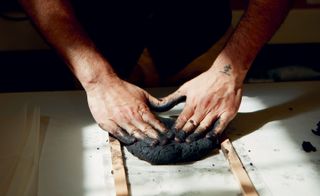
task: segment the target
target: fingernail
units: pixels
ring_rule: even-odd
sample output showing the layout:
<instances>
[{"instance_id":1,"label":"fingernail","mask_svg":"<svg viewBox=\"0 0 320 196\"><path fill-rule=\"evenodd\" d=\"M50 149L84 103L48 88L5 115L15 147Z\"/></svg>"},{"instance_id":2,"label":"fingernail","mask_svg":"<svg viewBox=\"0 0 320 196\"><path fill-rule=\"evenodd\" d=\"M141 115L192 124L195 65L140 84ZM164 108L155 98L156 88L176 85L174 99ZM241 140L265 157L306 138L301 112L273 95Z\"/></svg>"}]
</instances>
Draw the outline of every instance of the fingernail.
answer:
<instances>
[{"instance_id":1,"label":"fingernail","mask_svg":"<svg viewBox=\"0 0 320 196\"><path fill-rule=\"evenodd\" d=\"M175 141L180 142L178 143L183 142L184 142L187 135L186 134L184 131L180 131L176 133L175 137Z\"/></svg>"}]
</instances>

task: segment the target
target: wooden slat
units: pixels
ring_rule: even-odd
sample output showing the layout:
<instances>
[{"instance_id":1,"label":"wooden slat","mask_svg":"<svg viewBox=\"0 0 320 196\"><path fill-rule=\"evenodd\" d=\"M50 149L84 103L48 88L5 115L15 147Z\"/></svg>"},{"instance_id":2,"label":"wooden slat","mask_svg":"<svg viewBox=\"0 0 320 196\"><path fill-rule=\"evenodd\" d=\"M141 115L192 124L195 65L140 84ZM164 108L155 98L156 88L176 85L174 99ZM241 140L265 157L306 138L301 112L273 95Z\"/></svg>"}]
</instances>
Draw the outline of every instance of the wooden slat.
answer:
<instances>
[{"instance_id":1,"label":"wooden slat","mask_svg":"<svg viewBox=\"0 0 320 196\"><path fill-rule=\"evenodd\" d=\"M256 190L242 164L240 160L229 139L227 139L221 143L221 147L224 154L229 163L231 170L238 181L240 185L242 192L244 196L255 196L259 195Z\"/></svg>"},{"instance_id":2,"label":"wooden slat","mask_svg":"<svg viewBox=\"0 0 320 196\"><path fill-rule=\"evenodd\" d=\"M111 136L109 136L109 144L110 142L112 160L113 174L115 183L116 195L119 196L128 196L129 194L127 182L127 178L123 159L121 145L119 141Z\"/></svg>"}]
</instances>

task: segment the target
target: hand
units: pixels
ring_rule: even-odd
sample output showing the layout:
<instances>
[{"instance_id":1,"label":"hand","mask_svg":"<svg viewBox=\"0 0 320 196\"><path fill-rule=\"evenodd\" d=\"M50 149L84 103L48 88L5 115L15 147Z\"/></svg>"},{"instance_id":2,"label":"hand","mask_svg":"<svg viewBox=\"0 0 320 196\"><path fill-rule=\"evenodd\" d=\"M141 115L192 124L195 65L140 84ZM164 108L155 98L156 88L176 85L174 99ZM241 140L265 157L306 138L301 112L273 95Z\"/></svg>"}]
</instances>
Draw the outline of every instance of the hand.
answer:
<instances>
[{"instance_id":1,"label":"hand","mask_svg":"<svg viewBox=\"0 0 320 196\"><path fill-rule=\"evenodd\" d=\"M242 93L242 80L238 81L237 74L233 73L233 68L228 63L224 66L218 65L212 67L212 68L184 84L174 93L163 99L162 104L170 102L186 96L186 103L183 110L177 119L174 128L178 131L175 139L180 142L184 142L185 138L187 142L192 142L202 137L206 134L206 138L212 138L222 133L225 128L228 124L236 115L241 101Z\"/></svg>"},{"instance_id":2,"label":"hand","mask_svg":"<svg viewBox=\"0 0 320 196\"><path fill-rule=\"evenodd\" d=\"M163 143L164 138L159 135L166 133L166 127L152 114L147 105L150 101L153 105L158 105L159 101L140 88L118 78L116 78L104 85L98 84L89 90L87 90L87 96L89 107L94 118L101 128L107 131L124 143L129 144L135 143L136 139L146 141L153 145L157 144L159 141Z\"/></svg>"}]
</instances>

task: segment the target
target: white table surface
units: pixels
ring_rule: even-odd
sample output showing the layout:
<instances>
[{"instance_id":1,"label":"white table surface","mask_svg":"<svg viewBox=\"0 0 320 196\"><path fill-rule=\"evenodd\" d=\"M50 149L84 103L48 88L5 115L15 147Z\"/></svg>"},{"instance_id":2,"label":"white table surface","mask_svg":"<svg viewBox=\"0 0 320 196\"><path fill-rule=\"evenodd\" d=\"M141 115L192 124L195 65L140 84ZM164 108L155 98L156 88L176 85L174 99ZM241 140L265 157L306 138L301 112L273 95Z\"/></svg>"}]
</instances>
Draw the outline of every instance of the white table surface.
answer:
<instances>
[{"instance_id":1,"label":"white table surface","mask_svg":"<svg viewBox=\"0 0 320 196\"><path fill-rule=\"evenodd\" d=\"M238 115L230 125L227 132L233 143L255 185L262 195L320 195L320 136L314 135L311 131L320 120L320 82L292 82L288 83L250 84L245 85L244 95ZM72 196L115 195L111 169L111 164L109 147L106 141L108 135L96 125L88 109L84 92L78 91L72 92L52 92L10 93L0 94L0 108L13 108L22 103L38 105L41 111L41 115L49 117L49 125L47 130L40 161L39 188L38 195L53 196L61 195ZM240 190L229 169L228 165L221 152L217 151L211 156L198 162L184 165L164 166L153 166L137 159L125 150L126 162L132 195L238 195ZM319 151L307 153L303 151L301 145L303 141L310 141ZM172 88L150 89L154 96L165 96ZM184 104L180 104L167 114L178 114Z\"/></svg>"}]
</instances>

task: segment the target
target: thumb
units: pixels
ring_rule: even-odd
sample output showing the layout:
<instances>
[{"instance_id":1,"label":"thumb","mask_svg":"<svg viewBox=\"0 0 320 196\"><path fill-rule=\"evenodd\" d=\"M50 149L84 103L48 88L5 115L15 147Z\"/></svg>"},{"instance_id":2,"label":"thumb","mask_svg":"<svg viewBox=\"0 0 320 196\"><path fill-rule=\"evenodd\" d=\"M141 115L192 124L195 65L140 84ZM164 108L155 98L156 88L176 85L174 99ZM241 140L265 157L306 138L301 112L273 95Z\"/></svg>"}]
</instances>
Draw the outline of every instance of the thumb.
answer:
<instances>
[{"instance_id":1,"label":"thumb","mask_svg":"<svg viewBox=\"0 0 320 196\"><path fill-rule=\"evenodd\" d=\"M186 100L186 96L182 94L180 90L177 90L171 94L161 99L157 99L150 95L148 96L149 104L150 109L157 112L162 112L167 111L174 107L176 105Z\"/></svg>"}]
</instances>

